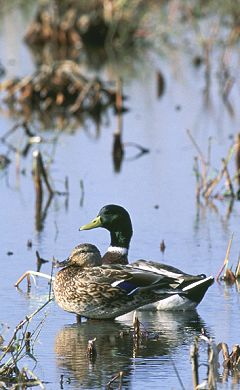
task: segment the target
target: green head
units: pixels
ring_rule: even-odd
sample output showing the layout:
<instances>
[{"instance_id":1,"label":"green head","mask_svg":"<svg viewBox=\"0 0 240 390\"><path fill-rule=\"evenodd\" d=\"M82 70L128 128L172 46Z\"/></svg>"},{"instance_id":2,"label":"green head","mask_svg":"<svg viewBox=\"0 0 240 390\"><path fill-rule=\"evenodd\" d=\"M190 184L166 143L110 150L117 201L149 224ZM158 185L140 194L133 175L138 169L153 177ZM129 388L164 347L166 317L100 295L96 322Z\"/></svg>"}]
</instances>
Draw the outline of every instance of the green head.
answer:
<instances>
[{"instance_id":1,"label":"green head","mask_svg":"<svg viewBox=\"0 0 240 390\"><path fill-rule=\"evenodd\" d=\"M110 204L112 205L107 205L102 208L99 212L96 218L95 218L89 223L85 225L81 226L79 230L88 230L100 227L107 229L110 233L111 237L111 246L116 246L120 247L129 248L129 244L133 233L131 220L129 215L127 211L122 207L118 205Z\"/></svg>"}]
</instances>

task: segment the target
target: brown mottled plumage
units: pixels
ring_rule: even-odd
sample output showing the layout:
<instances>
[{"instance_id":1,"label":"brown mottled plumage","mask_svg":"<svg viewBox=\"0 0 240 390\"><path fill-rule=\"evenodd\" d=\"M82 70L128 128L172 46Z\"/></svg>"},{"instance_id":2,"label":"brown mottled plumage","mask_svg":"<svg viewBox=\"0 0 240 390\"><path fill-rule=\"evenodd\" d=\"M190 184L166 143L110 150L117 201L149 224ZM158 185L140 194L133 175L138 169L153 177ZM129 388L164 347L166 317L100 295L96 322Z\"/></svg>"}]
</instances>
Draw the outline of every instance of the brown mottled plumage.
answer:
<instances>
[{"instance_id":1,"label":"brown mottled plumage","mask_svg":"<svg viewBox=\"0 0 240 390\"><path fill-rule=\"evenodd\" d=\"M57 265L65 267L57 273L54 283L54 292L56 301L60 307L67 311L72 312L87 318L98 319L112 319L129 312L143 305L154 302L173 293L174 293L175 279L160 275L150 271L140 270L131 266L115 265L105 265L99 266L101 259L100 253L94 245L88 244L83 244L76 247L68 259Z\"/></svg>"},{"instance_id":2,"label":"brown mottled plumage","mask_svg":"<svg viewBox=\"0 0 240 390\"><path fill-rule=\"evenodd\" d=\"M102 263L105 264L116 264L127 265L128 263L128 258L127 254L119 253L119 251L113 251L109 250L103 255L102 259Z\"/></svg>"}]
</instances>

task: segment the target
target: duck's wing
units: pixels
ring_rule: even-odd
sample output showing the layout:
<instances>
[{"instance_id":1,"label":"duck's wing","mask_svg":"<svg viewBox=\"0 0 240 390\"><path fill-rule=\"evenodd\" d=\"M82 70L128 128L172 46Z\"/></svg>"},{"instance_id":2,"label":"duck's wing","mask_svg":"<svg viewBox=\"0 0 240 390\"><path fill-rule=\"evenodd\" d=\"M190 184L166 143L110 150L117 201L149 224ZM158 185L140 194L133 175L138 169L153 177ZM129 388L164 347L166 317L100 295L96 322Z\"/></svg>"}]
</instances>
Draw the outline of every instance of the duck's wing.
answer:
<instances>
[{"instance_id":1,"label":"duck's wing","mask_svg":"<svg viewBox=\"0 0 240 390\"><path fill-rule=\"evenodd\" d=\"M168 265L159 263L151 262L153 261L148 262L144 260L140 260L133 263L133 266L142 270L150 270L153 272L170 277L175 278L176 281L175 284L171 283L171 287L175 287L175 292L181 297L185 297L191 302L200 303L208 289L214 282L214 276L198 275L193 275L187 274L178 269ZM176 294L170 292L169 296L170 300L175 299L173 296ZM177 301L176 307L178 306L179 302ZM160 302L165 302L166 300Z\"/></svg>"},{"instance_id":2,"label":"duck's wing","mask_svg":"<svg viewBox=\"0 0 240 390\"><path fill-rule=\"evenodd\" d=\"M141 291L152 290L155 292L159 293L163 292L167 293L171 293L176 286L177 281L176 278L171 276L162 274L158 272L154 272L153 270L146 269L142 269L129 265L124 268L129 269L129 278L126 280L138 287L136 288Z\"/></svg>"},{"instance_id":3,"label":"duck's wing","mask_svg":"<svg viewBox=\"0 0 240 390\"><path fill-rule=\"evenodd\" d=\"M176 279L178 282L178 287L182 288L194 282L200 281L206 278L206 275L203 274L199 275L194 275L188 274L182 271L181 270L170 265L155 262L151 261L146 261L141 259L131 264L133 267L138 268L142 270L149 271L165 276Z\"/></svg>"},{"instance_id":4,"label":"duck's wing","mask_svg":"<svg viewBox=\"0 0 240 390\"><path fill-rule=\"evenodd\" d=\"M95 282L100 285L107 284L112 287L120 289L128 295L138 292L143 291L153 291L159 294L164 294L171 293L176 286L176 279L172 277L148 270L138 268L131 265L124 266L118 265L114 265L110 267L106 265L99 267L95 267L90 270L90 274L91 282Z\"/></svg>"}]
</instances>

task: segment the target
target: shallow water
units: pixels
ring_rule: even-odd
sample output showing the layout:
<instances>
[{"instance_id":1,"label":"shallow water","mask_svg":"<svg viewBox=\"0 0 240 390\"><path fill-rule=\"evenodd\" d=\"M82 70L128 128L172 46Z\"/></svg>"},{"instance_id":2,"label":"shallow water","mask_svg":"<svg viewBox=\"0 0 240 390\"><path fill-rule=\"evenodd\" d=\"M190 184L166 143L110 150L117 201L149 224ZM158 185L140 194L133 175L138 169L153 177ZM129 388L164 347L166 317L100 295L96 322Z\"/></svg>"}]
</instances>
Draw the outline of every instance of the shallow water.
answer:
<instances>
[{"instance_id":1,"label":"shallow water","mask_svg":"<svg viewBox=\"0 0 240 390\"><path fill-rule=\"evenodd\" d=\"M1 253L0 295L1 323L7 323L10 327L6 340L18 322L41 305L48 297L48 283L44 280L37 280L37 287L32 287L30 294L26 294L26 285L22 285L22 293L15 290L13 284L26 269L36 269L35 251L38 250L42 257L51 260L52 256L61 259L66 257L74 246L81 242L93 242L104 252L109 244L109 234L102 229L79 233L79 226L90 221L104 204L115 203L125 206L132 216L134 232L130 250L130 261L140 257L168 263L194 274L203 273L216 275L224 259L229 238L234 231L234 238L231 253L231 263L236 264L239 251L239 202L234 203L231 213L228 213L229 202L214 200L214 206L196 205L195 196L195 179L193 171L193 158L196 152L186 133L186 129L191 129L193 135L206 154L209 135L213 138L212 166L218 168L231 142L230 135L235 135L239 130L239 90L233 89L231 99L236 115L231 116L217 93L217 80L213 78L211 106L206 107L203 94L203 71L192 67L190 59L178 54L168 60L149 55L139 74L124 81L124 93L129 97L126 103L130 110L123 118L123 139L125 145L125 156L119 173L114 172L112 153L113 133L117 125L117 119L109 110L108 124L102 124L99 137L91 138L82 127L74 134L62 133L55 149L52 144L44 143L39 146L46 159L53 154L54 161L50 169L54 189L63 190L65 176L69 178L70 198L54 197L47 214L42 232L36 230L34 187L31 174L32 152L25 158L19 158L14 152L9 155L12 161L8 169L0 173L1 201L0 217ZM236 285L230 287L215 283L199 306L198 313L139 313L139 319L150 334L137 349L133 344L132 331L132 314L122 317L113 322L86 322L76 326L74 316L59 309L53 301L46 309L47 316L43 327L34 347L34 353L37 363L34 371L45 384L47 389L63 388L68 389L103 389L113 376L122 370L124 389L181 389L177 373L186 389L192 388L192 377L189 356L190 346L203 327L216 342L225 341L230 347L239 342L239 293ZM0 47L3 65L9 69L9 77L31 73L34 67L29 51L21 41L28 18L19 9L14 9L3 20L0 34ZM1 136L16 122L6 115L6 107L1 105L0 130ZM97 337L97 357L94 365L86 357L87 341ZM166 91L162 98L157 99L156 72L159 68L165 77ZM137 150L129 142L135 142L149 149L150 153L134 160ZM220 367L218 389L240 388L237 384L233 387L231 379L222 384L221 375L224 370ZM15 134L11 138L11 142L19 146L24 146L23 136ZM206 346L201 345L201 361L207 362ZM162 238L166 244L166 251L162 256L159 247ZM51 273L51 262L43 265L41 271ZM33 330L44 314L40 314L31 324ZM80 179L84 184L84 196L81 204ZM53 136L50 128L43 136L50 140ZM95 133L95 126L89 121L89 132ZM27 362L31 370L36 364L30 358ZM0 145L0 153L7 153L6 145ZM201 367L201 380L206 376L206 369ZM32 248L26 247L29 239L34 243ZM103 76L107 79L109 73L102 71Z\"/></svg>"}]
</instances>

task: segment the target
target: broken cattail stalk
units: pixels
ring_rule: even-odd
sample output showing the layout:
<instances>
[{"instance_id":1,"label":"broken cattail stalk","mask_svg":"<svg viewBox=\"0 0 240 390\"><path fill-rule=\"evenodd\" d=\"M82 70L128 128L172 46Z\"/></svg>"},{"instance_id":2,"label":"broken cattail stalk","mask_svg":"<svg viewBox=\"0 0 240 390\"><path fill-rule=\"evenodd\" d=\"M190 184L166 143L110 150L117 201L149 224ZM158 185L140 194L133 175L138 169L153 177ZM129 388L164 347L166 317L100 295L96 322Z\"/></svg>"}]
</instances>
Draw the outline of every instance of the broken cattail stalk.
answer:
<instances>
[{"instance_id":1,"label":"broken cattail stalk","mask_svg":"<svg viewBox=\"0 0 240 390\"><path fill-rule=\"evenodd\" d=\"M34 151L33 154L33 171L34 181L37 198L40 204L42 201L42 196L43 192L42 188L41 171L40 157L40 152L36 151Z\"/></svg>"},{"instance_id":2,"label":"broken cattail stalk","mask_svg":"<svg viewBox=\"0 0 240 390\"><path fill-rule=\"evenodd\" d=\"M25 337L25 342L26 352L29 353L30 353L30 346L31 336L31 332L27 331Z\"/></svg>"},{"instance_id":3,"label":"broken cattail stalk","mask_svg":"<svg viewBox=\"0 0 240 390\"><path fill-rule=\"evenodd\" d=\"M90 340L88 340L87 355L90 361L91 360L93 363L96 359L97 355L96 342L95 344L96 340L96 336L94 339Z\"/></svg>"},{"instance_id":4,"label":"broken cattail stalk","mask_svg":"<svg viewBox=\"0 0 240 390\"><path fill-rule=\"evenodd\" d=\"M207 163L203 154L200 148L192 135L190 130L188 128L187 131L187 135L188 135L190 139L197 151L199 155L202 165L202 176L203 188L205 188L207 180Z\"/></svg>"},{"instance_id":5,"label":"broken cattail stalk","mask_svg":"<svg viewBox=\"0 0 240 390\"><path fill-rule=\"evenodd\" d=\"M122 82L121 78L118 78L116 84L116 108L118 116L118 121L117 132L122 133L122 111L123 105L122 88Z\"/></svg>"},{"instance_id":6,"label":"broken cattail stalk","mask_svg":"<svg viewBox=\"0 0 240 390\"><path fill-rule=\"evenodd\" d=\"M193 169L195 174L196 180L196 198L198 205L200 202L200 195L202 187L202 178L199 170L198 157L195 157L194 160L194 165Z\"/></svg>"},{"instance_id":7,"label":"broken cattail stalk","mask_svg":"<svg viewBox=\"0 0 240 390\"><path fill-rule=\"evenodd\" d=\"M235 277L236 279L240 278L240 254L238 257L238 262L235 272Z\"/></svg>"},{"instance_id":8,"label":"broken cattail stalk","mask_svg":"<svg viewBox=\"0 0 240 390\"><path fill-rule=\"evenodd\" d=\"M165 252L166 246L164 240L162 240L160 244L160 250L163 254Z\"/></svg>"},{"instance_id":9,"label":"broken cattail stalk","mask_svg":"<svg viewBox=\"0 0 240 390\"><path fill-rule=\"evenodd\" d=\"M234 233L232 233L232 235L229 241L225 257L223 264L223 265L217 275L216 278L217 282L219 280L220 276L222 273L225 267L226 269L228 264L230 251L233 239Z\"/></svg>"},{"instance_id":10,"label":"broken cattail stalk","mask_svg":"<svg viewBox=\"0 0 240 390\"><path fill-rule=\"evenodd\" d=\"M116 375L108 382L106 386L107 386L107 389L112 389L111 384L116 381L116 379L120 378L119 379L119 384L118 389L121 390L122 388L123 375L123 371L121 371Z\"/></svg>"},{"instance_id":11,"label":"broken cattail stalk","mask_svg":"<svg viewBox=\"0 0 240 390\"><path fill-rule=\"evenodd\" d=\"M218 362L218 357L216 345L211 340L210 343L208 346L208 388L209 390L213 390L216 389L216 381Z\"/></svg>"},{"instance_id":12,"label":"broken cattail stalk","mask_svg":"<svg viewBox=\"0 0 240 390\"><path fill-rule=\"evenodd\" d=\"M219 353L222 349L223 359L223 367L229 369L231 365L231 362L229 353L229 349L227 344L222 342L222 343L217 344L219 345L218 346Z\"/></svg>"},{"instance_id":13,"label":"broken cattail stalk","mask_svg":"<svg viewBox=\"0 0 240 390\"><path fill-rule=\"evenodd\" d=\"M27 241L27 246L29 249L32 248L32 244L33 246L32 242L32 241L33 240L29 239Z\"/></svg>"},{"instance_id":14,"label":"broken cattail stalk","mask_svg":"<svg viewBox=\"0 0 240 390\"><path fill-rule=\"evenodd\" d=\"M158 71L157 72L156 76L157 80L157 97L159 98L163 96L165 89L165 82L162 72Z\"/></svg>"},{"instance_id":15,"label":"broken cattail stalk","mask_svg":"<svg viewBox=\"0 0 240 390\"><path fill-rule=\"evenodd\" d=\"M235 275L234 274L231 269L227 268L224 275L224 281L228 282L232 284L235 283L236 279Z\"/></svg>"},{"instance_id":16,"label":"broken cattail stalk","mask_svg":"<svg viewBox=\"0 0 240 390\"><path fill-rule=\"evenodd\" d=\"M193 388L196 389L199 383L199 378L198 369L199 365L198 364L198 340L196 337L194 343L191 347L190 352L190 356L192 364L192 368L193 384Z\"/></svg>"},{"instance_id":17,"label":"broken cattail stalk","mask_svg":"<svg viewBox=\"0 0 240 390\"><path fill-rule=\"evenodd\" d=\"M93 81L89 81L83 88L81 92L75 102L69 109L70 112L73 113L74 113L80 109L83 102L86 96L92 87L94 83Z\"/></svg>"},{"instance_id":18,"label":"broken cattail stalk","mask_svg":"<svg viewBox=\"0 0 240 390\"><path fill-rule=\"evenodd\" d=\"M54 193L49 183L47 173L45 168L43 162L41 154L37 149L33 153L33 174L35 187L36 197L36 228L39 232L42 228L43 215L42 211L43 193L42 177L43 179L49 192L49 196L47 204L45 210L47 210L47 208L51 201L52 197Z\"/></svg>"},{"instance_id":19,"label":"broken cattail stalk","mask_svg":"<svg viewBox=\"0 0 240 390\"><path fill-rule=\"evenodd\" d=\"M238 365L239 367L240 361L240 347L237 343L235 346L234 344L233 350L230 356L232 365L232 368L237 368Z\"/></svg>"},{"instance_id":20,"label":"broken cattail stalk","mask_svg":"<svg viewBox=\"0 0 240 390\"><path fill-rule=\"evenodd\" d=\"M80 201L80 207L82 207L84 202L84 197L85 193L84 188L84 182L81 178L80 183L80 188L81 192Z\"/></svg>"},{"instance_id":21,"label":"broken cattail stalk","mask_svg":"<svg viewBox=\"0 0 240 390\"><path fill-rule=\"evenodd\" d=\"M233 348L232 352L229 354L229 349L227 344L222 342L223 343L219 343L217 347L218 353L221 351L222 351L223 357L223 367L229 369L233 370L231 369L239 368L240 360L240 348L238 344L234 345Z\"/></svg>"},{"instance_id":22,"label":"broken cattail stalk","mask_svg":"<svg viewBox=\"0 0 240 390\"><path fill-rule=\"evenodd\" d=\"M209 181L209 183L207 184L203 193L203 196L207 199L209 199L210 196L217 185L218 185L222 178L224 174L225 170L225 164L224 166L215 178L215 179Z\"/></svg>"},{"instance_id":23,"label":"broken cattail stalk","mask_svg":"<svg viewBox=\"0 0 240 390\"><path fill-rule=\"evenodd\" d=\"M233 198L235 197L233 185L231 180L229 172L227 167L227 163L225 159L223 157L222 161L225 167L224 171L226 178L226 186L229 192L229 195Z\"/></svg>"},{"instance_id":24,"label":"broken cattail stalk","mask_svg":"<svg viewBox=\"0 0 240 390\"><path fill-rule=\"evenodd\" d=\"M210 135L208 138L208 146L207 161L207 165L210 166L211 162L211 150L212 142L212 138Z\"/></svg>"},{"instance_id":25,"label":"broken cattail stalk","mask_svg":"<svg viewBox=\"0 0 240 390\"><path fill-rule=\"evenodd\" d=\"M31 273L30 275L29 271L25 272L17 281L14 285L14 286L18 288L19 284L21 283L23 279L27 278L27 290L29 293L31 286L31 281L30 277Z\"/></svg>"},{"instance_id":26,"label":"broken cattail stalk","mask_svg":"<svg viewBox=\"0 0 240 390\"><path fill-rule=\"evenodd\" d=\"M49 261L47 260L46 260L40 257L40 255L38 251L36 251L37 265L37 272L40 272L42 264L46 263Z\"/></svg>"},{"instance_id":27,"label":"broken cattail stalk","mask_svg":"<svg viewBox=\"0 0 240 390\"><path fill-rule=\"evenodd\" d=\"M117 115L117 128L113 135L114 137L113 144L113 148L112 152L115 171L119 172L121 168L121 165L124 153L124 150L122 142L122 130L123 126L122 115L123 100L122 95L122 80L118 77L116 84L116 102L115 100Z\"/></svg>"},{"instance_id":28,"label":"broken cattail stalk","mask_svg":"<svg viewBox=\"0 0 240 390\"><path fill-rule=\"evenodd\" d=\"M29 289L31 286L31 281L30 277L33 276L39 276L47 279L51 281L53 281L55 279L54 276L53 276L43 273L31 270L27 271L17 280L17 282L13 285L16 287L18 287L21 282L26 278L27 278L27 282Z\"/></svg>"},{"instance_id":29,"label":"broken cattail stalk","mask_svg":"<svg viewBox=\"0 0 240 390\"><path fill-rule=\"evenodd\" d=\"M68 195L69 193L69 180L67 175L65 178L64 186L65 184L65 191Z\"/></svg>"},{"instance_id":30,"label":"broken cattail stalk","mask_svg":"<svg viewBox=\"0 0 240 390\"><path fill-rule=\"evenodd\" d=\"M235 146L235 155L236 169L237 173L235 174L237 175L237 179L239 190L240 188L240 132L237 136Z\"/></svg>"},{"instance_id":31,"label":"broken cattail stalk","mask_svg":"<svg viewBox=\"0 0 240 390\"><path fill-rule=\"evenodd\" d=\"M38 150L37 153L37 158L39 159L40 171L41 174L43 178L49 193L51 196L53 193L53 191L50 185L48 178L47 172L44 166L44 165L41 153Z\"/></svg>"},{"instance_id":32,"label":"broken cattail stalk","mask_svg":"<svg viewBox=\"0 0 240 390\"><path fill-rule=\"evenodd\" d=\"M224 102L229 102L228 98L231 90L234 84L234 79L229 77L226 81L224 86L222 95Z\"/></svg>"},{"instance_id":33,"label":"broken cattail stalk","mask_svg":"<svg viewBox=\"0 0 240 390\"><path fill-rule=\"evenodd\" d=\"M229 352L228 345L226 343L222 342L218 344L217 347L218 353L219 355L220 351L222 351L224 362L229 360Z\"/></svg>"},{"instance_id":34,"label":"broken cattail stalk","mask_svg":"<svg viewBox=\"0 0 240 390\"><path fill-rule=\"evenodd\" d=\"M113 149L112 153L115 172L120 172L122 160L124 155L124 150L121 137L121 133L116 132L115 134L114 132Z\"/></svg>"},{"instance_id":35,"label":"broken cattail stalk","mask_svg":"<svg viewBox=\"0 0 240 390\"><path fill-rule=\"evenodd\" d=\"M136 311L134 311L133 320L134 337L138 343L139 340L141 335L140 325L140 322L136 314Z\"/></svg>"}]
</instances>

